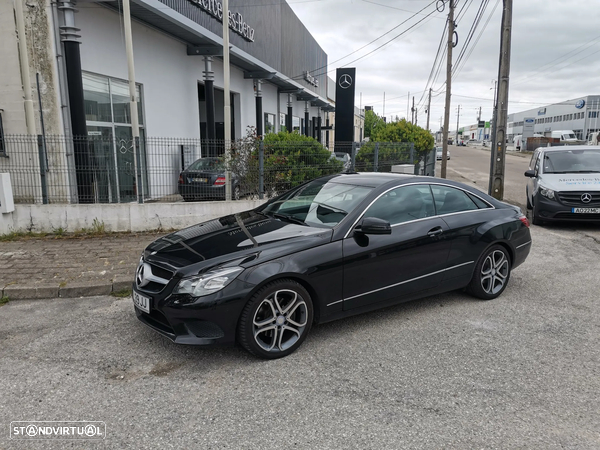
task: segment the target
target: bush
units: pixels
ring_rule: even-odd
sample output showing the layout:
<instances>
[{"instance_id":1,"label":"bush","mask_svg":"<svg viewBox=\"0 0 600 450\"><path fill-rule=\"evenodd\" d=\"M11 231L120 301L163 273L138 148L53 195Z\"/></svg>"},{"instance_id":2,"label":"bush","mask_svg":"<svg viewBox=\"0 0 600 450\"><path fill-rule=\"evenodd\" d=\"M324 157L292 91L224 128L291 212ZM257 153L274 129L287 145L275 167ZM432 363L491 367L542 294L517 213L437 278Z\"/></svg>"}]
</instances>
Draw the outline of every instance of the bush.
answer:
<instances>
[{"instance_id":1,"label":"bush","mask_svg":"<svg viewBox=\"0 0 600 450\"><path fill-rule=\"evenodd\" d=\"M314 139L295 133L280 132L267 134L263 140L264 154L264 189L266 197L270 197L308 181L321 176L340 172L344 166L341 162L332 157L332 153ZM232 146L232 158L230 164L230 169L239 175L242 192L258 191L259 181L259 151L260 141L251 128L247 135Z\"/></svg>"}]
</instances>

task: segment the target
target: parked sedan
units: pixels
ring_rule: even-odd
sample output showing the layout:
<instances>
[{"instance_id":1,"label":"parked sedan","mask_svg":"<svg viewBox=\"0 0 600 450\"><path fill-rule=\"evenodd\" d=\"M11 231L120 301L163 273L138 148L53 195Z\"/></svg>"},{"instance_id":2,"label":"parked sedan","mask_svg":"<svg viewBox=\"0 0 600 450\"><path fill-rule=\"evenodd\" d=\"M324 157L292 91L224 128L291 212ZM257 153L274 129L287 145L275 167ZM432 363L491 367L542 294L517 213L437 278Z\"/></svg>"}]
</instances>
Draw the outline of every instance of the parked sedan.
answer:
<instances>
[{"instance_id":1,"label":"parked sedan","mask_svg":"<svg viewBox=\"0 0 600 450\"><path fill-rule=\"evenodd\" d=\"M531 215L532 222L537 225L553 221L600 221L600 146L568 146L542 147L535 150L531 159L529 168L524 175L529 178L526 188L527 208Z\"/></svg>"},{"instance_id":2,"label":"parked sedan","mask_svg":"<svg viewBox=\"0 0 600 450\"><path fill-rule=\"evenodd\" d=\"M180 173L178 184L178 193L183 197L184 201L205 200L212 199L225 200L225 166L223 165L222 158L214 157L205 157L195 161L186 169ZM238 177L232 173L232 199L240 199L240 188Z\"/></svg>"},{"instance_id":3,"label":"parked sedan","mask_svg":"<svg viewBox=\"0 0 600 450\"><path fill-rule=\"evenodd\" d=\"M406 301L463 288L479 299L489 300L500 296L509 282L511 271L525 261L531 246L529 223L518 207L502 203L471 187L444 179L389 173L348 173L318 178L291 190L255 209L198 224L158 239L145 249L140 260L133 286L133 301L138 319L154 330L177 343L202 345L238 343L252 354L267 359L283 357L295 351L305 339L314 323L322 323Z\"/></svg>"}]
</instances>

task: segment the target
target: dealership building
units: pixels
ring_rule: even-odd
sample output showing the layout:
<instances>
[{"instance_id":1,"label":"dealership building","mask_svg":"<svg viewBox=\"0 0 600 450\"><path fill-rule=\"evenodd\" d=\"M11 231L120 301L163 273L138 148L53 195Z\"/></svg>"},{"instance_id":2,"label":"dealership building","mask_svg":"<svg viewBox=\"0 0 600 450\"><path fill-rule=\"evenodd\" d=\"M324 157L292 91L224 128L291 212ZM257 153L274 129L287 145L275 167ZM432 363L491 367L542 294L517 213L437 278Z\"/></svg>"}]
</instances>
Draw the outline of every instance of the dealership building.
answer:
<instances>
[{"instance_id":1,"label":"dealership building","mask_svg":"<svg viewBox=\"0 0 600 450\"><path fill-rule=\"evenodd\" d=\"M132 136L126 48L122 2L117 0L77 1L18 0L22 13L9 1L0 4L0 38L4 44L0 50L0 130L4 136L27 134L99 137L109 141L130 140ZM224 140L224 80L222 28L223 6L221 0L131 0L132 31L136 86L141 137L191 139L195 145L188 145L189 159L207 155L204 140ZM327 146L333 141L333 133L326 124L333 119L335 92L330 88L336 84L327 76L327 55L285 1L261 0L229 0L231 139L244 137L252 126L258 135L291 129L315 138ZM164 191L165 182L152 182L153 173L178 160L180 146L172 145L173 156L142 154L150 178L145 182L150 198L166 194L152 186L160 185ZM114 171L134 163L134 153L114 145L100 150L114 160ZM47 163L77 169L73 152L48 146ZM10 149L5 145L0 150L0 172L11 172ZM127 172L108 177L125 186L136 182L123 179L134 174ZM179 166L175 163L171 182L176 186ZM150 154L151 147L140 149ZM31 157L31 164L36 164L36 157Z\"/></svg>"},{"instance_id":2,"label":"dealership building","mask_svg":"<svg viewBox=\"0 0 600 450\"><path fill-rule=\"evenodd\" d=\"M590 95L574 99L508 115L508 123L507 136L511 141L514 136L522 135L525 121L529 119L534 119L534 128L532 132L546 136L550 136L552 131L563 130L572 130L579 140L587 140L589 133L600 131L600 95Z\"/></svg>"}]
</instances>

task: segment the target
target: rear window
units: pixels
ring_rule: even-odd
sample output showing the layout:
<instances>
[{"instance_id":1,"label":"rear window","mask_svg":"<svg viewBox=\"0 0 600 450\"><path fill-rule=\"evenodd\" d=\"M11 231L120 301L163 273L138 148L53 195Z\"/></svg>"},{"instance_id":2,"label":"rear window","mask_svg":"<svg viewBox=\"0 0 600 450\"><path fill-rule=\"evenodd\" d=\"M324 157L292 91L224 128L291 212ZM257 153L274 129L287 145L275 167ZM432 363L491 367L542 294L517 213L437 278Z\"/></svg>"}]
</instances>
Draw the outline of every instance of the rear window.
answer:
<instances>
[{"instance_id":1,"label":"rear window","mask_svg":"<svg viewBox=\"0 0 600 450\"><path fill-rule=\"evenodd\" d=\"M219 158L202 158L197 160L189 166L187 170L219 170L224 168L223 161Z\"/></svg>"}]
</instances>

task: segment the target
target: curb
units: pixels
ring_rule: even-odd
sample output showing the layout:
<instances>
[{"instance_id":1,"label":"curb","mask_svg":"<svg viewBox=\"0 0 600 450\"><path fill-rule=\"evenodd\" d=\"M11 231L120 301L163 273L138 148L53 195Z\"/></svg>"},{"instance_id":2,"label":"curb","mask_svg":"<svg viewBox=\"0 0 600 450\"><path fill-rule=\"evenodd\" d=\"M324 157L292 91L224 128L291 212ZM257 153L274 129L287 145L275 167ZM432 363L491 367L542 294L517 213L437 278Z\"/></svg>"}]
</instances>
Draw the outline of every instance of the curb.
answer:
<instances>
[{"instance_id":1,"label":"curb","mask_svg":"<svg viewBox=\"0 0 600 450\"><path fill-rule=\"evenodd\" d=\"M38 299L71 298L86 297L104 295L108 295L112 293L121 293L126 290L131 290L132 281L129 277L121 276L116 276L113 280L109 281L79 282L72 282L67 285L62 286L57 283L41 283L37 285L26 286L17 284L5 286L0 292L0 297L7 297L9 301L18 300L34 300Z\"/></svg>"}]
</instances>

